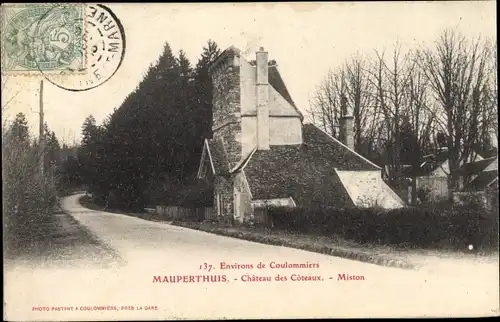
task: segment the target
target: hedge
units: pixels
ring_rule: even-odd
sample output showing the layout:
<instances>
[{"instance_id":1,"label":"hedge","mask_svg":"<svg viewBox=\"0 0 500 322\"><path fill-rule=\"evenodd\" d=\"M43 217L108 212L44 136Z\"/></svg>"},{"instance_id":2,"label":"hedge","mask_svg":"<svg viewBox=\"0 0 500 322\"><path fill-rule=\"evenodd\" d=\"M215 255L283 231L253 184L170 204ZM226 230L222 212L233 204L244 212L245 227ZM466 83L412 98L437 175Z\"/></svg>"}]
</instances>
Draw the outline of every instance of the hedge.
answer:
<instances>
[{"instance_id":1,"label":"hedge","mask_svg":"<svg viewBox=\"0 0 500 322\"><path fill-rule=\"evenodd\" d=\"M473 206L453 206L448 208L436 207L429 207L423 208L411 207L389 210L370 208L346 208L342 209L334 208L268 208L268 213L274 229L280 229L309 234L318 234L324 236L335 236L361 243L381 244L407 248L444 248L462 249L472 243L475 248L486 249L498 249L498 213L490 213Z\"/></svg>"}]
</instances>

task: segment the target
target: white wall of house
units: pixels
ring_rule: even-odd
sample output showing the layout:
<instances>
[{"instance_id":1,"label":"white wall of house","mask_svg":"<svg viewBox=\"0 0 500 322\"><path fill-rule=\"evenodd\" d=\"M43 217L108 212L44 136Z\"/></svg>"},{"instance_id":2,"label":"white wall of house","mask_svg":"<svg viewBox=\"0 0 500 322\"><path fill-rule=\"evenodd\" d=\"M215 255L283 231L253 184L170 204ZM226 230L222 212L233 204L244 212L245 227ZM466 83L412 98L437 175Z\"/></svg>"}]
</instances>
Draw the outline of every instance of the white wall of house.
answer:
<instances>
[{"instance_id":1,"label":"white wall of house","mask_svg":"<svg viewBox=\"0 0 500 322\"><path fill-rule=\"evenodd\" d=\"M498 158L494 158L496 159L487 167L482 171L491 171L498 170Z\"/></svg>"},{"instance_id":2,"label":"white wall of house","mask_svg":"<svg viewBox=\"0 0 500 322\"><path fill-rule=\"evenodd\" d=\"M434 201L444 200L448 198L448 177L450 172L449 167L449 163L447 159L436 169L427 176L419 177L417 179L417 190L424 189L429 189L429 198ZM480 161L484 159L479 155L475 155L468 160L467 163ZM495 164L491 164L488 168L495 167ZM470 179L477 177L474 174ZM458 181L461 183L464 181L460 180Z\"/></svg>"},{"instance_id":3,"label":"white wall of house","mask_svg":"<svg viewBox=\"0 0 500 322\"><path fill-rule=\"evenodd\" d=\"M234 217L235 221L242 223L247 220L251 220L253 216L250 192L243 172L238 172L235 176L233 183L233 187Z\"/></svg>"},{"instance_id":4,"label":"white wall of house","mask_svg":"<svg viewBox=\"0 0 500 322\"><path fill-rule=\"evenodd\" d=\"M257 143L257 116L242 116L241 119L241 134L242 152L242 156L246 156L256 147Z\"/></svg>"},{"instance_id":5,"label":"white wall of house","mask_svg":"<svg viewBox=\"0 0 500 322\"><path fill-rule=\"evenodd\" d=\"M387 209L400 208L405 206L404 202L401 199L382 179L380 171L343 171L335 170L355 205L359 207L367 207L378 206Z\"/></svg>"},{"instance_id":6,"label":"white wall of house","mask_svg":"<svg viewBox=\"0 0 500 322\"><path fill-rule=\"evenodd\" d=\"M302 124L300 118L296 117L278 117L270 116L270 145L293 145L302 143Z\"/></svg>"},{"instance_id":7,"label":"white wall of house","mask_svg":"<svg viewBox=\"0 0 500 322\"><path fill-rule=\"evenodd\" d=\"M250 114L256 114L256 89L255 85L256 77L256 69L249 62L242 58L240 58L240 84L241 106L241 115Z\"/></svg>"},{"instance_id":8,"label":"white wall of house","mask_svg":"<svg viewBox=\"0 0 500 322\"><path fill-rule=\"evenodd\" d=\"M268 86L269 96L269 137L271 145L293 145L302 143L302 124L299 113L270 85ZM257 144L257 112L256 108L257 104L256 93L256 67L252 65L244 59L240 58L239 62L240 72L240 91L241 113L241 124L242 128L241 133L242 151L242 155L248 154Z\"/></svg>"},{"instance_id":9,"label":"white wall of house","mask_svg":"<svg viewBox=\"0 0 500 322\"><path fill-rule=\"evenodd\" d=\"M284 98L270 85L269 94L270 114L274 116L295 116L299 117L298 112L292 107L288 101Z\"/></svg>"},{"instance_id":10,"label":"white wall of house","mask_svg":"<svg viewBox=\"0 0 500 322\"><path fill-rule=\"evenodd\" d=\"M276 207L295 207L296 205L294 200L290 197L288 198L284 198L264 199L254 200L253 199L252 204L254 208L271 206Z\"/></svg>"},{"instance_id":11,"label":"white wall of house","mask_svg":"<svg viewBox=\"0 0 500 322\"><path fill-rule=\"evenodd\" d=\"M450 173L449 168L449 163L447 159L446 161L442 163L439 167L432 172L431 172L430 176L437 177L447 177L449 174Z\"/></svg>"},{"instance_id":12,"label":"white wall of house","mask_svg":"<svg viewBox=\"0 0 500 322\"><path fill-rule=\"evenodd\" d=\"M436 169L432 172L431 171L430 176L441 177L446 177L448 176L450 172L449 168L449 164L448 160L446 160ZM484 159L479 155L476 155L471 157L470 157L467 163L480 161ZM460 166L461 166L465 163L462 162Z\"/></svg>"}]
</instances>

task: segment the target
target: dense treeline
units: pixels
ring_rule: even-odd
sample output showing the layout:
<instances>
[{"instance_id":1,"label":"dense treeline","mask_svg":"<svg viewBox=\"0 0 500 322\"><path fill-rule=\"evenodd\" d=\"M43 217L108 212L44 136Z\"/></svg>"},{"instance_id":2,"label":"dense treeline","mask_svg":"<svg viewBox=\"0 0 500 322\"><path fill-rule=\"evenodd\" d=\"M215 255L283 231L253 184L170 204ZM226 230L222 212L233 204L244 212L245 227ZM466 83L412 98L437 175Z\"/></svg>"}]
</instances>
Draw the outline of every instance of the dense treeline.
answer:
<instances>
[{"instance_id":1,"label":"dense treeline","mask_svg":"<svg viewBox=\"0 0 500 322\"><path fill-rule=\"evenodd\" d=\"M183 202L184 194L180 195L176 192L185 190L187 185L192 189L201 189L199 194L206 190L195 186L195 176L204 139L211 135L212 107L212 92L208 69L209 64L220 52L214 41L209 41L195 67L193 67L182 50L176 58L167 42L164 46L163 51L155 64L151 64L136 89L126 97L124 101L105 121L102 125L98 125L92 116L87 117L82 128L83 137L79 155L81 173L84 183L96 202L109 207L130 209L141 208L160 199L164 202L175 203Z\"/></svg>"}]
</instances>

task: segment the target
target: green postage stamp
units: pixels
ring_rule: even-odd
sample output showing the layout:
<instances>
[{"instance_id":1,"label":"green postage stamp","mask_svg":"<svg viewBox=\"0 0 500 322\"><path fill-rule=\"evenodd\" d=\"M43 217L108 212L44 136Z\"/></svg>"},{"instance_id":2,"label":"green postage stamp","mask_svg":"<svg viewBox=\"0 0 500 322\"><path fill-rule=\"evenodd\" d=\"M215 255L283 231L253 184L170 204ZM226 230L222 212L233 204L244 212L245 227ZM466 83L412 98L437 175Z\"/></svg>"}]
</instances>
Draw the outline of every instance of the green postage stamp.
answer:
<instances>
[{"instance_id":1,"label":"green postage stamp","mask_svg":"<svg viewBox=\"0 0 500 322\"><path fill-rule=\"evenodd\" d=\"M1 10L2 17L1 21L2 73L14 74L19 73L85 72L86 66L85 33L85 21L84 6L77 4L27 4L19 5L2 5Z\"/></svg>"}]
</instances>

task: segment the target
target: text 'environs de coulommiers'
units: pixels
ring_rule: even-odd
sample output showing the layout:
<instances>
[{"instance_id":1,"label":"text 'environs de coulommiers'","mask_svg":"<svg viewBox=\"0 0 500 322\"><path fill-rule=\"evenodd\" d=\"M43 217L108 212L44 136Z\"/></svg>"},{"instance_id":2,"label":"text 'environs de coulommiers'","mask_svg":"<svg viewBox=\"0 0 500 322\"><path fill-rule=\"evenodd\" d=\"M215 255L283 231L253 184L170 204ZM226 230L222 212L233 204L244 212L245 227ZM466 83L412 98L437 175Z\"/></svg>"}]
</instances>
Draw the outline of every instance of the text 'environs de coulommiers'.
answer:
<instances>
[{"instance_id":1,"label":"text 'environs de coulommiers'","mask_svg":"<svg viewBox=\"0 0 500 322\"><path fill-rule=\"evenodd\" d=\"M319 263L313 263L309 262L301 263L279 262L272 261L268 263L260 262L256 264L250 263L243 263L245 264L237 263L221 262L217 265L211 264L206 262L199 265L199 270L205 270L209 272L217 268L221 270L228 270L251 269L268 269L266 268L275 269L315 269L320 268Z\"/></svg>"},{"instance_id":2,"label":"text 'environs de coulommiers'","mask_svg":"<svg viewBox=\"0 0 500 322\"><path fill-rule=\"evenodd\" d=\"M318 268L320 267L319 263L312 263L308 262L304 263L295 263L283 262L281 263L272 261L267 264L262 262L256 265L252 264L244 264L234 263L220 262L220 269L224 270L233 269L253 269L256 267L260 269L267 268L275 269L294 268L308 268L306 269L314 268Z\"/></svg>"}]
</instances>

